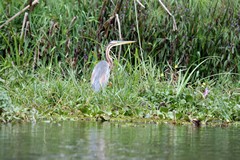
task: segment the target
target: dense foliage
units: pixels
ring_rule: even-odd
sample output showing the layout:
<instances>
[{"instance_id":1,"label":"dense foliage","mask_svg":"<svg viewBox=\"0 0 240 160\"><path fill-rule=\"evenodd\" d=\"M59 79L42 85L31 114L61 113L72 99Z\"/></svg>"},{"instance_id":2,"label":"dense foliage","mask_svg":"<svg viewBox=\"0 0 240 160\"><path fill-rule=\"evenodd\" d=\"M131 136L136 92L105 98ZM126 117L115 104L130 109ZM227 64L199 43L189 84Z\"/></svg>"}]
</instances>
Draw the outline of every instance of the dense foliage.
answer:
<instances>
[{"instance_id":1,"label":"dense foliage","mask_svg":"<svg viewBox=\"0 0 240 160\"><path fill-rule=\"evenodd\" d=\"M63 0L58 3L53 0L41 1L37 6L32 8L28 15L29 26L27 26L25 34L21 37L21 31L24 14L20 15L12 22L0 30L0 41L1 45L0 52L1 56L6 57L11 57L13 61L18 65L25 65L36 68L43 65L51 65L58 66L60 62L73 67L78 66L81 73L84 73L83 68L88 69L90 63L95 62L97 54L103 53L104 47L110 40L119 39L119 34L118 25L115 18L110 18L117 10L120 20L122 37L126 40L138 40L139 35L141 46L136 43L133 47L138 48L142 47L141 51L144 57L151 56L156 64L160 65L164 71L168 68L167 63L172 66L187 67L194 63L200 63L203 57L214 56L216 58L202 65L200 70L200 74L205 76L222 72L232 72L239 73L240 69L239 58L240 42L240 13L239 9L240 5L239 0L215 0L211 1L205 0L200 1L196 0L187 1L183 0L179 1L165 1L166 5L175 16L178 28L177 32L172 30L173 22L171 18L162 7L157 0L148 2L144 1L145 9L136 3L137 9L135 12L134 1L123 1L125 0L111 1L107 0L103 1L69 1ZM23 0L17 1L9 0L7 1L2 1L0 5L1 13L1 24L22 9L27 4L27 0ZM133 64L134 60L133 56L121 54ZM115 8L119 6L119 10Z\"/></svg>"}]
</instances>

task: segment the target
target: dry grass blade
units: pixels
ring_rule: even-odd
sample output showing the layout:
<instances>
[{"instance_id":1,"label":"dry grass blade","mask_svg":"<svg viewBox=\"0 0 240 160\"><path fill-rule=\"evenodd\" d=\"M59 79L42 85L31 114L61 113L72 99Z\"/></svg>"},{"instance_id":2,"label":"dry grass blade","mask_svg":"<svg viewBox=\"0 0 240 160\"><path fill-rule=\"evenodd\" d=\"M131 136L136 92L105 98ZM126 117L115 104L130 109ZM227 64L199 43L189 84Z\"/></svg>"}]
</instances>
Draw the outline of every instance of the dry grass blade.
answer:
<instances>
[{"instance_id":1,"label":"dry grass blade","mask_svg":"<svg viewBox=\"0 0 240 160\"><path fill-rule=\"evenodd\" d=\"M161 0L159 0L159 1L162 6L173 19L173 30L176 31L177 30L177 26L176 23L175 18L167 8L162 2Z\"/></svg>"}]
</instances>

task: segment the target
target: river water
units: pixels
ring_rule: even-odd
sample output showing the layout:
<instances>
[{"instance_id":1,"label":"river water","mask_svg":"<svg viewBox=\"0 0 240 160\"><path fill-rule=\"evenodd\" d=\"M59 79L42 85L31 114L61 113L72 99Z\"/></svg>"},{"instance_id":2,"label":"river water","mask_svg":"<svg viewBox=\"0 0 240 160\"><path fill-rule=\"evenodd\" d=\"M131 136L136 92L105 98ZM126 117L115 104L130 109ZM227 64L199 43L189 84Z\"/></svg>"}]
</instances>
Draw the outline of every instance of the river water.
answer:
<instances>
[{"instance_id":1,"label":"river water","mask_svg":"<svg viewBox=\"0 0 240 160\"><path fill-rule=\"evenodd\" d=\"M65 159L81 159L85 160L92 159L100 160L135 159L133 160L147 159L151 160L156 159L176 159L180 160L195 159L212 159L222 160L231 159L240 159L240 128L235 126L223 128L217 127L203 127L197 128L193 126L182 126L162 124L152 124L140 125L112 123L106 122L102 123L98 122L62 122L60 123L42 123L2 124L0 128L0 159L7 160L23 160L32 159L36 160Z\"/></svg>"}]
</instances>

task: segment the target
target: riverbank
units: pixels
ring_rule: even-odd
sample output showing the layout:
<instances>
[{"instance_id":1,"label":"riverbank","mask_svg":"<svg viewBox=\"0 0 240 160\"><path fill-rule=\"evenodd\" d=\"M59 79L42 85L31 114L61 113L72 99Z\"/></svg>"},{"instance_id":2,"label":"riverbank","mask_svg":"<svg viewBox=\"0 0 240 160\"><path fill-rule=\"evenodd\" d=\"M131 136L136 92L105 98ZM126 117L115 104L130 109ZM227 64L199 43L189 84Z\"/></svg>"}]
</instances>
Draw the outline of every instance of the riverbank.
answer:
<instances>
[{"instance_id":1,"label":"riverbank","mask_svg":"<svg viewBox=\"0 0 240 160\"><path fill-rule=\"evenodd\" d=\"M160 72L154 65L147 63L130 70L127 65L115 64L110 80L110 84L103 91L96 93L92 90L90 83L90 73L80 78L76 78L77 73L71 70L67 70L63 73L57 72L50 68L42 68L33 73L11 65L2 72L0 86L1 92L1 118L1 122L26 121L50 121L73 120L88 120L113 121L118 119L143 122L154 122L167 121L175 123L186 123L195 121L199 121L203 124L214 122L226 124L240 121L240 85L239 81L232 81L229 74L219 75L217 80L202 79L195 82L188 82L182 76L177 79L171 79L174 75L167 77Z\"/></svg>"}]
</instances>

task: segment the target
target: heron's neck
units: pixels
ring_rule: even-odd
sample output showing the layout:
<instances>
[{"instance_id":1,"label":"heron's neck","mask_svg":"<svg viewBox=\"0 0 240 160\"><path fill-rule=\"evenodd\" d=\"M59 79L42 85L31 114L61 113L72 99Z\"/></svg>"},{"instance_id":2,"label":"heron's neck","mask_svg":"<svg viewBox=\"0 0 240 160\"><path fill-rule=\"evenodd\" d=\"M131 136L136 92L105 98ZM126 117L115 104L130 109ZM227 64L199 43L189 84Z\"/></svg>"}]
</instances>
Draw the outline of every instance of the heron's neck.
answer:
<instances>
[{"instance_id":1,"label":"heron's neck","mask_svg":"<svg viewBox=\"0 0 240 160\"><path fill-rule=\"evenodd\" d=\"M111 70L113 66L113 61L110 55L110 50L113 46L111 44L107 46L106 49L106 59L110 67Z\"/></svg>"}]
</instances>

